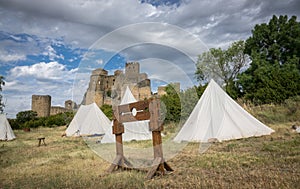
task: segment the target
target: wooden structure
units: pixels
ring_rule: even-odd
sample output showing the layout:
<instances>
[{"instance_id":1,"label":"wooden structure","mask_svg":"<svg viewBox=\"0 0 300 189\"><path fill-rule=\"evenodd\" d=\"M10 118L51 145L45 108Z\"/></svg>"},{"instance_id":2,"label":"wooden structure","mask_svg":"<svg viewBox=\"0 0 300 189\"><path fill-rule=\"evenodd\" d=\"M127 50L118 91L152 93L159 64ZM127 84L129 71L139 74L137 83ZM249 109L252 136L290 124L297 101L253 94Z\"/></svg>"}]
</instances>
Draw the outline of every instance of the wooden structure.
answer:
<instances>
[{"instance_id":1,"label":"wooden structure","mask_svg":"<svg viewBox=\"0 0 300 189\"><path fill-rule=\"evenodd\" d=\"M150 120L149 124L149 128L152 133L153 146L154 154L154 160L151 168L148 172L147 177L149 179L153 178L157 173L162 175L165 174L165 171L174 171L165 161L163 157L162 143L161 134L163 127L160 112L160 99L152 99L150 100L141 101L123 105L117 106L113 108L114 115L113 126L113 134L115 134L116 142L116 157L111 165L108 170L108 172L113 172L114 170L121 169L125 170L128 169L134 169L132 165L124 155L123 150L122 135L124 132L124 127L123 123L128 122L138 121L145 120Z\"/></svg>"},{"instance_id":2,"label":"wooden structure","mask_svg":"<svg viewBox=\"0 0 300 189\"><path fill-rule=\"evenodd\" d=\"M45 137L39 137L38 139L39 143L38 141L38 147L42 145L42 144L46 146L45 139Z\"/></svg>"}]
</instances>

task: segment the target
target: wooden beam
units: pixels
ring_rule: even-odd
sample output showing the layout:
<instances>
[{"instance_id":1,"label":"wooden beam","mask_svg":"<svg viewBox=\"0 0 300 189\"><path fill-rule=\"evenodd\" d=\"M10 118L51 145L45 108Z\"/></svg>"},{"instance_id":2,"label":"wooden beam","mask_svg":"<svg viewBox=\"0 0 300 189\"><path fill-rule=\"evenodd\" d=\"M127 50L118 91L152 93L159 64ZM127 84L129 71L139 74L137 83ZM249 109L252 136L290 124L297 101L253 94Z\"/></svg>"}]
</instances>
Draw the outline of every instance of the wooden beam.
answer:
<instances>
[{"instance_id":1,"label":"wooden beam","mask_svg":"<svg viewBox=\"0 0 300 189\"><path fill-rule=\"evenodd\" d=\"M122 156L118 155L117 155L113 162L110 166L108 170L106 171L110 173L113 172L116 168L117 167L118 167L122 158Z\"/></svg>"},{"instance_id":2,"label":"wooden beam","mask_svg":"<svg viewBox=\"0 0 300 189\"><path fill-rule=\"evenodd\" d=\"M149 120L150 118L150 113L148 112L137 112L136 116L134 116L131 114L120 115L119 117L119 121L123 123L128 122L140 121L145 120Z\"/></svg>"},{"instance_id":3,"label":"wooden beam","mask_svg":"<svg viewBox=\"0 0 300 189\"><path fill-rule=\"evenodd\" d=\"M145 177L148 179L152 179L156 173L156 172L158 168L158 165L159 167L162 160L162 158L158 157L156 158L155 158L152 164L152 166L148 172L147 176Z\"/></svg>"},{"instance_id":4,"label":"wooden beam","mask_svg":"<svg viewBox=\"0 0 300 189\"><path fill-rule=\"evenodd\" d=\"M118 106L118 110L121 114L122 111L123 113L127 112L131 112L134 107L137 111L147 111L149 107L149 101L147 100L143 100L145 101L133 102L135 103L126 104Z\"/></svg>"}]
</instances>

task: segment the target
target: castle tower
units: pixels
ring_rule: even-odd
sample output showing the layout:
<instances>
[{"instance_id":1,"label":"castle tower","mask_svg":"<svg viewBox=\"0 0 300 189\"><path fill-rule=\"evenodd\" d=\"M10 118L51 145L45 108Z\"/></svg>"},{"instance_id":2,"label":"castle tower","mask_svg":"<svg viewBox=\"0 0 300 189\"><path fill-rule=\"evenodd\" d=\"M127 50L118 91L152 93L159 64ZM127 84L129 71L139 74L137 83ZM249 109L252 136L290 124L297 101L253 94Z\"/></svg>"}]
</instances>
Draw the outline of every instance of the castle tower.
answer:
<instances>
[{"instance_id":1,"label":"castle tower","mask_svg":"<svg viewBox=\"0 0 300 189\"><path fill-rule=\"evenodd\" d=\"M104 98L104 89L106 85L106 82L104 78L108 75L108 72L105 70L100 68L92 71L92 75L90 76L90 80L88 89L86 93L85 102L86 105L90 104L94 102L101 106L103 104Z\"/></svg>"},{"instance_id":2,"label":"castle tower","mask_svg":"<svg viewBox=\"0 0 300 189\"><path fill-rule=\"evenodd\" d=\"M128 62L127 64L126 62L125 69L125 76L128 82L133 83L137 83L138 81L139 76L140 72L140 66L138 62Z\"/></svg>"},{"instance_id":3,"label":"castle tower","mask_svg":"<svg viewBox=\"0 0 300 189\"><path fill-rule=\"evenodd\" d=\"M72 110L77 109L77 105L74 101L70 100L66 100L68 101L65 101L65 109L70 110Z\"/></svg>"},{"instance_id":4,"label":"castle tower","mask_svg":"<svg viewBox=\"0 0 300 189\"><path fill-rule=\"evenodd\" d=\"M37 112L37 116L40 117L46 117L50 116L51 100L51 96L49 95L32 95L32 111L33 111Z\"/></svg>"}]
</instances>

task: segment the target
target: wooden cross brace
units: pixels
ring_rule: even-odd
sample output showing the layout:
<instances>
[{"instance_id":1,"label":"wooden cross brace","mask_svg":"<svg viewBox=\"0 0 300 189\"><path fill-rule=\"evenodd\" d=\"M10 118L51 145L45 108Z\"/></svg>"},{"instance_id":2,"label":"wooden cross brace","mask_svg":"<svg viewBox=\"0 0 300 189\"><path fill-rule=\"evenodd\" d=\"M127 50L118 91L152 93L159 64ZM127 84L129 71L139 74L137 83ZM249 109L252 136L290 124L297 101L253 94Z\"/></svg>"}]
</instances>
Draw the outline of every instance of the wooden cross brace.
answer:
<instances>
[{"instance_id":1,"label":"wooden cross brace","mask_svg":"<svg viewBox=\"0 0 300 189\"><path fill-rule=\"evenodd\" d=\"M112 172L117 169L121 169L125 170L128 169L134 169L131 163L124 157L123 148L122 135L124 132L124 127L123 123L128 122L138 121L145 120L150 120L149 125L149 130L152 131L152 135L154 155L154 160L152 166L147 175L147 179L151 179L157 174L164 175L165 171L174 171L165 161L163 157L162 142L161 135L161 131L163 131L163 128L160 111L160 99L151 99L123 105L117 106L113 108L114 116L112 129L116 139L116 157L111 165L108 170L108 172Z\"/></svg>"}]
</instances>

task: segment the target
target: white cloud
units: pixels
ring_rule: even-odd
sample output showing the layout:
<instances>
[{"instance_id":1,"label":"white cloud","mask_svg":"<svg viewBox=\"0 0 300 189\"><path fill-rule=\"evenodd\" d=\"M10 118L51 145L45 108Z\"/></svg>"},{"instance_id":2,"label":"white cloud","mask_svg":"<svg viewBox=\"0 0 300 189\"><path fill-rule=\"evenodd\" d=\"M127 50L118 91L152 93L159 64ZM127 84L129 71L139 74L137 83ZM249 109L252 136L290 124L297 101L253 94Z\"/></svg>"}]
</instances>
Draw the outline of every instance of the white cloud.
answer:
<instances>
[{"instance_id":1,"label":"white cloud","mask_svg":"<svg viewBox=\"0 0 300 189\"><path fill-rule=\"evenodd\" d=\"M49 56L49 58L52 62L53 61L56 59L64 59L64 56L62 54L58 55L57 54L57 53L54 48L50 45L48 45L45 50L47 50L42 53L42 54L46 56ZM58 45L57 43L56 45Z\"/></svg>"},{"instance_id":2,"label":"white cloud","mask_svg":"<svg viewBox=\"0 0 300 189\"><path fill-rule=\"evenodd\" d=\"M10 35L10 37L17 41L21 41L23 39L21 37L17 37L13 35Z\"/></svg>"},{"instance_id":3,"label":"white cloud","mask_svg":"<svg viewBox=\"0 0 300 189\"><path fill-rule=\"evenodd\" d=\"M31 96L34 94L51 95L52 99L52 104L59 104L63 106L65 100L72 99L73 81L75 77L77 69L68 70L65 65L63 65L57 62L50 62L48 63L42 62L27 66L18 66L11 69L6 77L6 84L3 88L3 95L6 100L6 105L5 110L12 117L18 112L26 110L31 109Z\"/></svg>"},{"instance_id":4,"label":"white cloud","mask_svg":"<svg viewBox=\"0 0 300 189\"><path fill-rule=\"evenodd\" d=\"M0 23L1 21L6 28L2 28L9 31L22 31L26 33L42 36L51 37L64 36L67 41L74 44L79 43L80 46L88 47L96 40L105 33L109 32L118 27L132 23L144 21L145 15L148 15L157 9L148 4L140 4L137 0L121 1L116 0L110 1L86 1L81 0L77 1L69 0L62 1L54 0L50 2L44 1L29 0L25 1L12 0L8 2L2 3L2 12L11 19L0 18ZM16 22L19 24L10 25L12 21Z\"/></svg>"},{"instance_id":5,"label":"white cloud","mask_svg":"<svg viewBox=\"0 0 300 189\"><path fill-rule=\"evenodd\" d=\"M154 58L150 58L142 60L140 62L141 71L144 72L146 69L149 79L159 81L168 84L168 83L179 82L181 85L181 89L186 89L186 88L194 86L196 84L194 79L191 75L190 71L194 72L195 68L195 65L191 62L186 62L186 63L183 67L173 62L166 60ZM157 90L157 86L152 85L152 90L155 91Z\"/></svg>"},{"instance_id":6,"label":"white cloud","mask_svg":"<svg viewBox=\"0 0 300 189\"><path fill-rule=\"evenodd\" d=\"M4 2L0 2L0 8L3 7L0 19L4 30L11 31L22 31L26 33L55 38L63 36L70 44L88 47L100 37L113 30L125 25L143 22L156 22L173 24L192 32L203 40L210 47L218 47L223 40L234 41L236 35L243 39L250 35L251 29L257 24L263 21L268 21L273 14L277 14L299 15L299 1L295 0L285 1L279 1L267 0L263 1L253 0L243 0L239 1L231 0L218 0L214 1L206 0L201 1L195 0L184 1L179 7L169 6L160 6L156 7L149 4L134 0L121 1L117 0L106 1L100 0L92 0L88 1L82 0L56 0L50 1L28 0L12 0ZM231 29L230 33L236 34L233 37L225 38L224 34L226 29ZM134 32L138 34L139 30Z\"/></svg>"},{"instance_id":7,"label":"white cloud","mask_svg":"<svg viewBox=\"0 0 300 189\"><path fill-rule=\"evenodd\" d=\"M0 51L0 61L7 62L11 62L15 61L26 60L26 55L22 54L14 54L16 53L11 54L6 52Z\"/></svg>"},{"instance_id":8,"label":"white cloud","mask_svg":"<svg viewBox=\"0 0 300 189\"><path fill-rule=\"evenodd\" d=\"M32 77L36 79L56 80L68 78L68 77L74 70L69 71L67 70L65 65L60 64L57 62L50 62L48 63L42 62L28 66L19 66L12 68L9 72L9 77L11 77L17 79L21 77Z\"/></svg>"}]
</instances>

